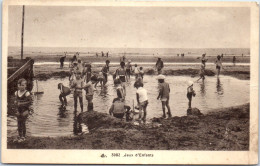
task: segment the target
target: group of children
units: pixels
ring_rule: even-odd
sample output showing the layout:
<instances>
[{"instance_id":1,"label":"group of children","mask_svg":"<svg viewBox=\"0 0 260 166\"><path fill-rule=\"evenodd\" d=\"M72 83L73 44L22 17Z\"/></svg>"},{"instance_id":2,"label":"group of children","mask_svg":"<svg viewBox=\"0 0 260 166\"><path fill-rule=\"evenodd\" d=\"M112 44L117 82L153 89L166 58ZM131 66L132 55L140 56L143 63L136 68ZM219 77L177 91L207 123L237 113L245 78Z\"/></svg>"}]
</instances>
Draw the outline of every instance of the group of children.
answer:
<instances>
[{"instance_id":1,"label":"group of children","mask_svg":"<svg viewBox=\"0 0 260 166\"><path fill-rule=\"evenodd\" d=\"M79 99L81 111L83 113L83 98L82 91L86 90L85 97L88 104L87 111L93 111L93 99L94 91L98 83L100 83L102 88L107 83L108 79L109 65L110 61L106 60L105 65L97 75L92 72L90 63L83 63L74 56L72 59L70 66L70 78L69 76L70 85L68 88L61 83L57 84L60 91L59 99L64 109L67 105L67 101L66 96L73 93L75 112L77 109L77 104ZM139 110L139 120L140 121L146 122L148 99L147 91L144 87L143 78L144 72L142 67L137 67L136 63L133 69L129 59L126 65L124 61L120 62L120 68L117 69L113 75L114 85L115 85L117 97L113 100L112 105L109 110L109 114L121 119L126 115L126 120L131 120L134 112L133 109L131 115L131 107L125 104L126 92L125 82L130 80L130 75L133 73L135 77L134 87L136 88L136 100L138 105L135 108ZM18 142L21 142L25 140L26 130L26 120L29 114L31 102L32 101L30 92L26 90L27 82L26 80L22 78L17 82L18 89L15 93L16 98L15 103L18 109L17 113L18 131L19 133ZM162 104L163 118L166 118L166 107L168 112L167 113L168 117L172 117L171 110L169 105L170 95L170 86L165 80L165 76L161 74L162 65L158 62L161 66L158 72L158 87L159 91L157 99L160 99ZM187 91L188 105L188 109L191 109L191 103L192 99L196 94L193 88L193 82L189 80ZM205 68L207 60L205 57L206 54L202 54L201 63L200 79L204 79ZM221 57L218 55L216 63L217 74L219 75L220 69L222 66Z\"/></svg>"}]
</instances>

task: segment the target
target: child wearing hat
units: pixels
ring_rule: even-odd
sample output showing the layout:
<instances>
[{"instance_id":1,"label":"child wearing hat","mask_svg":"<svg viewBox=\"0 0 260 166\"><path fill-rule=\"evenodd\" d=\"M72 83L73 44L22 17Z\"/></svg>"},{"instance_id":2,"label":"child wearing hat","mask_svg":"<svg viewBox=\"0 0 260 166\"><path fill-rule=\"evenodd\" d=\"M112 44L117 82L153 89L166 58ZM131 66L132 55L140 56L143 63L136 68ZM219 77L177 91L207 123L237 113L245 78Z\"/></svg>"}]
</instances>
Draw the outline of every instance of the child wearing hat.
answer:
<instances>
[{"instance_id":1,"label":"child wearing hat","mask_svg":"<svg viewBox=\"0 0 260 166\"><path fill-rule=\"evenodd\" d=\"M166 118L165 110L165 106L167 107L168 113L167 111L168 117L172 117L172 116L169 104L170 91L170 87L168 83L166 82L165 81L165 76L160 74L157 78L158 79L159 87L159 94L157 98L157 100L161 99L163 112L163 118Z\"/></svg>"},{"instance_id":2,"label":"child wearing hat","mask_svg":"<svg viewBox=\"0 0 260 166\"><path fill-rule=\"evenodd\" d=\"M196 94L194 90L193 89L193 81L189 81L188 84L187 92L187 96L188 100L189 100L188 105L189 108L187 109L191 109L191 105L192 97L195 97Z\"/></svg>"}]
</instances>

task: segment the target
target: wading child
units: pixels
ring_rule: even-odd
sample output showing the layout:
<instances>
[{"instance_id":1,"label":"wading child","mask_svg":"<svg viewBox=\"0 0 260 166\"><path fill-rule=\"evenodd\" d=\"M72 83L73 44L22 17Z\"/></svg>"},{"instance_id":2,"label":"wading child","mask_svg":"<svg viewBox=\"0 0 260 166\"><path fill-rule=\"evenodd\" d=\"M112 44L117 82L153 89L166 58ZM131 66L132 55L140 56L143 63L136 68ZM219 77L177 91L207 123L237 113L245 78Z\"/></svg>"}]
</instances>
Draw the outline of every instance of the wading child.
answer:
<instances>
[{"instance_id":1,"label":"wading child","mask_svg":"<svg viewBox=\"0 0 260 166\"><path fill-rule=\"evenodd\" d=\"M208 59L205 58L206 54L202 54L202 58L201 61L204 66L205 67L206 67L206 63Z\"/></svg>"},{"instance_id":2,"label":"wading child","mask_svg":"<svg viewBox=\"0 0 260 166\"><path fill-rule=\"evenodd\" d=\"M143 83L139 82L138 81L135 85L137 89L136 94L136 99L138 104L139 110L139 121L140 123L143 119L144 124L146 121L146 117L147 113L146 108L147 110L148 100L147 93L146 89L143 88ZM142 111L144 112L143 117L142 115Z\"/></svg>"},{"instance_id":3,"label":"wading child","mask_svg":"<svg viewBox=\"0 0 260 166\"><path fill-rule=\"evenodd\" d=\"M205 78L205 65L203 64L201 64L200 74L200 78L195 82L198 82L201 78L203 82Z\"/></svg>"},{"instance_id":4,"label":"wading child","mask_svg":"<svg viewBox=\"0 0 260 166\"><path fill-rule=\"evenodd\" d=\"M87 82L87 83L84 87L85 92L86 90L86 99L88 102L88 109L86 110L90 111L93 111L93 100L94 90L93 83L95 82L93 78L91 81Z\"/></svg>"},{"instance_id":5,"label":"wading child","mask_svg":"<svg viewBox=\"0 0 260 166\"><path fill-rule=\"evenodd\" d=\"M71 90L67 87L65 86L61 83L59 83L58 86L58 88L60 91L59 99L62 104L61 108L62 106L64 109L67 105L67 101L66 96L68 96L71 92Z\"/></svg>"},{"instance_id":6,"label":"wading child","mask_svg":"<svg viewBox=\"0 0 260 166\"><path fill-rule=\"evenodd\" d=\"M142 79L143 79L144 73L143 67L140 67L139 70L139 74Z\"/></svg>"},{"instance_id":7,"label":"wading child","mask_svg":"<svg viewBox=\"0 0 260 166\"><path fill-rule=\"evenodd\" d=\"M71 88L75 89L74 90L74 96L73 94L74 100L74 108L76 112L77 108L77 100L79 97L80 108L81 106L81 112L83 112L83 105L82 94L82 90L84 86L84 82L81 78L81 72L78 71L76 74L76 79L72 81Z\"/></svg>"},{"instance_id":8,"label":"wading child","mask_svg":"<svg viewBox=\"0 0 260 166\"><path fill-rule=\"evenodd\" d=\"M114 81L114 85L115 85L118 98L121 98L124 102L125 98L125 93L124 89L121 84L121 80L119 79L115 79Z\"/></svg>"},{"instance_id":9,"label":"wading child","mask_svg":"<svg viewBox=\"0 0 260 166\"><path fill-rule=\"evenodd\" d=\"M105 80L104 76L102 72L98 72L100 73L97 75L97 81L95 83L95 89L98 83L100 83L101 87L102 88L103 88L105 81Z\"/></svg>"},{"instance_id":10,"label":"wading child","mask_svg":"<svg viewBox=\"0 0 260 166\"><path fill-rule=\"evenodd\" d=\"M135 64L134 71L133 70L135 77L136 81L139 75L139 70L137 66L137 64Z\"/></svg>"},{"instance_id":11,"label":"wading child","mask_svg":"<svg viewBox=\"0 0 260 166\"><path fill-rule=\"evenodd\" d=\"M165 110L165 106L166 106L168 110L167 115L168 113L168 117L172 117L172 116L169 104L170 91L170 87L169 84L165 82L165 76L160 74L157 79L158 79L159 87L159 94L157 98L158 100L161 99L162 105L163 114L163 118L166 118Z\"/></svg>"},{"instance_id":12,"label":"wading child","mask_svg":"<svg viewBox=\"0 0 260 166\"><path fill-rule=\"evenodd\" d=\"M128 82L130 79L131 72L132 70L131 60L128 60L128 63L126 65L126 76Z\"/></svg>"},{"instance_id":13,"label":"wading child","mask_svg":"<svg viewBox=\"0 0 260 166\"><path fill-rule=\"evenodd\" d=\"M110 61L108 60L106 60L106 65L102 68L101 72L103 73L104 79L104 85L107 83L108 79L109 65Z\"/></svg>"},{"instance_id":14,"label":"wading child","mask_svg":"<svg viewBox=\"0 0 260 166\"><path fill-rule=\"evenodd\" d=\"M120 66L122 66L116 70L116 76L120 79L122 86L124 89L125 92L126 90L125 86L126 80L126 73L125 66L125 62L120 62Z\"/></svg>"},{"instance_id":15,"label":"wading child","mask_svg":"<svg viewBox=\"0 0 260 166\"><path fill-rule=\"evenodd\" d=\"M218 54L217 59L215 62L217 71L217 76L219 76L221 68L223 68L222 65L221 56L219 55Z\"/></svg>"},{"instance_id":16,"label":"wading child","mask_svg":"<svg viewBox=\"0 0 260 166\"><path fill-rule=\"evenodd\" d=\"M15 102L17 109L17 117L18 131L19 135L17 139L18 143L19 142L25 141L26 131L26 121L29 114L29 107L31 103L32 100L30 92L26 90L27 85L27 81L26 80L22 78L23 79L19 79L17 84L18 88L18 89L15 93Z\"/></svg>"},{"instance_id":17,"label":"wading child","mask_svg":"<svg viewBox=\"0 0 260 166\"><path fill-rule=\"evenodd\" d=\"M188 109L191 109L191 105L192 97L195 97L196 94L194 90L193 89L193 83L194 82L190 81L188 83L187 93L187 97L189 101L188 104Z\"/></svg>"}]
</instances>

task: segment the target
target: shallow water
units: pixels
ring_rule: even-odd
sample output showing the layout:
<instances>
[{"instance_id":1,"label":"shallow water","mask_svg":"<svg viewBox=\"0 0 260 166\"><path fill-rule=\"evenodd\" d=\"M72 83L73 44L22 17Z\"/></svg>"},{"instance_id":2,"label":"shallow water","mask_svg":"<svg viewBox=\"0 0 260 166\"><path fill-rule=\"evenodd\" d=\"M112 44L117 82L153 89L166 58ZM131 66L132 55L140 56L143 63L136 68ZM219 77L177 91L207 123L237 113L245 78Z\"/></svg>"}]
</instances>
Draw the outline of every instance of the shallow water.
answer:
<instances>
[{"instance_id":1,"label":"shallow water","mask_svg":"<svg viewBox=\"0 0 260 166\"><path fill-rule=\"evenodd\" d=\"M190 66L195 65L193 66L201 65L201 63L192 63L184 62L186 63L176 62L164 62L164 65L182 65L186 66L188 65ZM57 62L36 62L33 64L37 66L46 65L58 65L61 63ZM131 62L132 64L145 65L155 65L155 62ZM250 63L236 63L236 66L250 66ZM104 65L104 62L92 62L94 63L90 63L93 65ZM233 63L224 62L221 64L226 65L231 65L232 67ZM120 63L116 62L110 62L110 65L117 65ZM207 66L208 65L212 66L213 64L215 67L215 63L207 62ZM64 65L69 65L69 62L64 62Z\"/></svg>"},{"instance_id":2,"label":"shallow water","mask_svg":"<svg viewBox=\"0 0 260 166\"><path fill-rule=\"evenodd\" d=\"M80 131L88 132L87 126L80 124L75 119L80 109L78 103L78 112L75 114L73 107L73 98L72 94L67 97L68 103L66 111L62 111L59 109L60 105L59 98L59 91L57 88L57 84L61 82L67 87L69 83L68 78L62 79L55 79L53 78L46 81L39 81L39 86L44 87L44 94L34 96L34 101L32 107L34 111L29 117L27 121L27 135L38 136L65 136L79 133ZM192 107L197 107L203 114L212 109L233 106L243 104L249 101L249 80L239 80L235 78L227 76L220 76L219 79L216 77L206 77L204 84L202 81L194 84L194 89L196 92L196 96L192 100ZM188 107L188 100L186 96L187 84L187 80L197 80L197 77L193 78L186 76L167 76L166 82L170 83L171 92L170 95L170 103L171 111L173 116L181 116L186 115L186 111ZM158 84L155 76L144 76L144 87L148 92L149 103L147 109L147 118L149 119L162 116L161 102L156 99L158 95L157 88ZM116 95L111 76L109 76L109 80L105 88L97 87L94 96L94 110L107 113L111 105L113 99ZM134 79L132 76L130 83L126 85L127 96L126 97L126 103L132 107L134 102L136 105L135 95L136 89L133 87ZM8 119L8 136L17 135L17 125L15 116L11 113L13 111L8 110L9 114ZM87 110L87 103L84 97L84 110Z\"/></svg>"}]
</instances>

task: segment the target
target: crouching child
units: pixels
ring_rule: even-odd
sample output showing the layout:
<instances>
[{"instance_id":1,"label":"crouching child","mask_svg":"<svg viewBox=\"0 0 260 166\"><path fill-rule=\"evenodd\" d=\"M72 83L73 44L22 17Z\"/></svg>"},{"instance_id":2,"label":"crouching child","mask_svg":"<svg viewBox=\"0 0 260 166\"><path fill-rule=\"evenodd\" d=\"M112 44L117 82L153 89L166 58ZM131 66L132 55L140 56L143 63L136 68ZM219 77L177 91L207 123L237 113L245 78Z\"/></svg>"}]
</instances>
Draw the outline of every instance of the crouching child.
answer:
<instances>
[{"instance_id":1,"label":"crouching child","mask_svg":"<svg viewBox=\"0 0 260 166\"><path fill-rule=\"evenodd\" d=\"M67 87L65 86L61 83L59 83L58 86L58 88L60 91L59 99L62 105L61 107L64 108L67 106L67 101L66 96L68 96L71 92L71 90Z\"/></svg>"}]
</instances>

